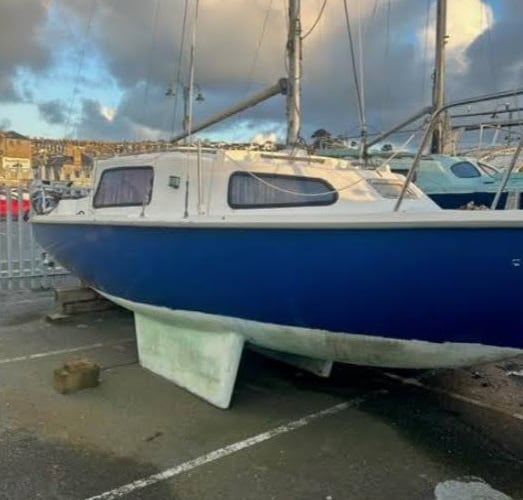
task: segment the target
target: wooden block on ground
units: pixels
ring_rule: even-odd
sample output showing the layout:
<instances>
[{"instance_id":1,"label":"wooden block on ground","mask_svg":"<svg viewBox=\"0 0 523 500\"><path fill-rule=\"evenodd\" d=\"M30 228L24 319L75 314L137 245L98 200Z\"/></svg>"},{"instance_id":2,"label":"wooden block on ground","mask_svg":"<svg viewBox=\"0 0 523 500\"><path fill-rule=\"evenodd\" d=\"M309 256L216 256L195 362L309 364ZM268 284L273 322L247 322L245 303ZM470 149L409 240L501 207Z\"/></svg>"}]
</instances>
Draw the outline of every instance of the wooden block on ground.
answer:
<instances>
[{"instance_id":1,"label":"wooden block on ground","mask_svg":"<svg viewBox=\"0 0 523 500\"><path fill-rule=\"evenodd\" d=\"M55 297L55 301L62 304L74 302L94 300L99 298L99 295L93 289L86 287L71 287L67 288L55 288L54 291Z\"/></svg>"},{"instance_id":2,"label":"wooden block on ground","mask_svg":"<svg viewBox=\"0 0 523 500\"><path fill-rule=\"evenodd\" d=\"M100 367L95 363L86 359L81 359L76 361L68 362L62 367L54 370L54 377L53 384L56 391L62 394L66 394L87 388L95 387L99 385Z\"/></svg>"},{"instance_id":3,"label":"wooden block on ground","mask_svg":"<svg viewBox=\"0 0 523 500\"><path fill-rule=\"evenodd\" d=\"M116 307L113 303L101 297L97 297L99 298L93 300L73 302L63 303L61 308L63 314L68 315L107 310Z\"/></svg>"},{"instance_id":4,"label":"wooden block on ground","mask_svg":"<svg viewBox=\"0 0 523 500\"><path fill-rule=\"evenodd\" d=\"M85 287L56 288L54 291L57 310L46 317L51 321L67 318L71 315L89 312L94 312L108 310L117 306L101 296L95 290Z\"/></svg>"}]
</instances>

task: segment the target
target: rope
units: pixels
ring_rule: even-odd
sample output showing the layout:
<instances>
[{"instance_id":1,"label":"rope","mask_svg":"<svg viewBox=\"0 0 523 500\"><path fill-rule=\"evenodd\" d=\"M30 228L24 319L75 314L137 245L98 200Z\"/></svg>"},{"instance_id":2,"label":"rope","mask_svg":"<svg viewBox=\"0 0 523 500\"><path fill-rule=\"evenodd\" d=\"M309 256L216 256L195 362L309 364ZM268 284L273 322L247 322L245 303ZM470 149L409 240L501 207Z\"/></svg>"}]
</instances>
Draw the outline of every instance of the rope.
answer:
<instances>
[{"instance_id":1,"label":"rope","mask_svg":"<svg viewBox=\"0 0 523 500\"><path fill-rule=\"evenodd\" d=\"M365 24L366 24L365 29L365 33L364 38L366 38L367 39L371 30L371 27L377 16L380 4L379 5L379 0L375 0L375 2L373 8L372 13L368 20Z\"/></svg>"},{"instance_id":2,"label":"rope","mask_svg":"<svg viewBox=\"0 0 523 500\"><path fill-rule=\"evenodd\" d=\"M158 23L159 11L159 0L156 0L154 7L153 20L153 27L151 37L151 43L149 51L148 62L147 67L145 84L144 91L144 97L142 111L142 122L145 124L147 116L148 105L150 77L152 72L153 54L156 42L157 27Z\"/></svg>"},{"instance_id":3,"label":"rope","mask_svg":"<svg viewBox=\"0 0 523 500\"><path fill-rule=\"evenodd\" d=\"M422 102L424 102L425 93L427 77L426 73L427 69L426 70L427 65L428 55L428 39L430 19L430 8L431 0L427 0L426 5L425 31L425 33L423 48L422 74L422 85L421 92Z\"/></svg>"},{"instance_id":4,"label":"rope","mask_svg":"<svg viewBox=\"0 0 523 500\"><path fill-rule=\"evenodd\" d=\"M73 110L80 80L80 76L83 70L86 50L87 40L90 32L95 10L98 0L91 0L91 4L90 8L82 45L80 53L79 62L75 79L70 105L64 125L64 130L63 135L66 137L68 129L71 123Z\"/></svg>"},{"instance_id":5,"label":"rope","mask_svg":"<svg viewBox=\"0 0 523 500\"><path fill-rule=\"evenodd\" d=\"M351 27L349 14L348 9L347 0L344 0L344 8L347 30L353 73L354 81L356 89L357 98L359 115L360 125L362 131L365 123L364 110L360 88L360 84L358 76L356 59L353 40Z\"/></svg>"},{"instance_id":6,"label":"rope","mask_svg":"<svg viewBox=\"0 0 523 500\"><path fill-rule=\"evenodd\" d=\"M301 37L302 41L306 39L314 30L318 24L321 19L328 0L324 0L319 12L319 13L315 21L309 30Z\"/></svg>"},{"instance_id":7,"label":"rope","mask_svg":"<svg viewBox=\"0 0 523 500\"><path fill-rule=\"evenodd\" d=\"M380 168L384 166L390 161L395 158L398 154L400 154L405 147L412 141L424 125L423 123L404 143L400 146L400 148L395 151L390 157L386 159L379 165L375 168Z\"/></svg>"},{"instance_id":8,"label":"rope","mask_svg":"<svg viewBox=\"0 0 523 500\"><path fill-rule=\"evenodd\" d=\"M188 0L185 0L184 10L180 40L180 48L178 56L178 60L177 64L176 75L171 88L176 88L176 87L180 81L181 73L182 61L185 43L186 30L188 10ZM177 113L179 98L179 92L175 92L175 96L172 119L171 128L171 134L174 134Z\"/></svg>"},{"instance_id":9,"label":"rope","mask_svg":"<svg viewBox=\"0 0 523 500\"><path fill-rule=\"evenodd\" d=\"M262 27L260 38L257 45L254 58L248 75L247 82L248 82L247 89L247 93L250 92L251 87L253 82L252 81L253 76L255 68L257 64L262 43L265 37L267 27L273 3L274 0L270 0L270 2L265 15Z\"/></svg>"},{"instance_id":10,"label":"rope","mask_svg":"<svg viewBox=\"0 0 523 500\"><path fill-rule=\"evenodd\" d=\"M359 66L361 82L361 104L362 110L361 114L363 119L361 132L363 145L365 144L367 131L366 115L365 106L365 84L364 80L365 76L364 65L363 42L362 35L362 24L360 21L358 24ZM358 0L358 11L359 17L361 20L361 0Z\"/></svg>"},{"instance_id":11,"label":"rope","mask_svg":"<svg viewBox=\"0 0 523 500\"><path fill-rule=\"evenodd\" d=\"M196 0L194 14L192 32L190 66L188 97L188 115L187 134L186 142L190 143L192 136L193 114L193 102L194 82L195 60L197 37L198 18L199 10L199 0Z\"/></svg>"},{"instance_id":12,"label":"rope","mask_svg":"<svg viewBox=\"0 0 523 500\"><path fill-rule=\"evenodd\" d=\"M229 156L230 155L225 154L225 157L239 167L242 172L246 173L271 189L288 194L297 196L308 197L319 197L342 192L367 179L363 176L357 181L338 189L329 190L319 193L304 193L285 189L266 181L258 176L252 172L244 168L242 164Z\"/></svg>"},{"instance_id":13,"label":"rope","mask_svg":"<svg viewBox=\"0 0 523 500\"><path fill-rule=\"evenodd\" d=\"M497 71L494 62L493 52L492 37L491 30L488 24L488 18L485 3L481 2L481 20L482 28L486 28L487 34L486 40L487 44L487 58L489 67L490 75L494 84L494 89L498 89Z\"/></svg>"}]
</instances>

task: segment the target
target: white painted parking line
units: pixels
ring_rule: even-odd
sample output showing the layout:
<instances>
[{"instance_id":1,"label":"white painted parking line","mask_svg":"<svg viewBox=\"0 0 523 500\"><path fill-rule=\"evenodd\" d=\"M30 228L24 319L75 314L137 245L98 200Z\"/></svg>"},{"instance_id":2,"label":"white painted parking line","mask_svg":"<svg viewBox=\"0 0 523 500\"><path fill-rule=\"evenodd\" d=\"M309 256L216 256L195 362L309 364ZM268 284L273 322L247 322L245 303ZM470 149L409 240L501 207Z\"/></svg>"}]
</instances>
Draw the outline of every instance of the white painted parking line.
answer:
<instances>
[{"instance_id":1,"label":"white painted parking line","mask_svg":"<svg viewBox=\"0 0 523 500\"><path fill-rule=\"evenodd\" d=\"M135 338L126 338L120 340L104 343L103 342L71 348L45 352L10 358L0 359L0 365L31 360L52 356L77 352L107 347L130 342L135 342Z\"/></svg>"},{"instance_id":2,"label":"white painted parking line","mask_svg":"<svg viewBox=\"0 0 523 500\"><path fill-rule=\"evenodd\" d=\"M415 378L402 377L396 374L388 372L384 372L383 375L388 378L401 383L402 384L417 387L425 390L431 392L443 395L453 399L493 411L498 413L503 414L518 420L523 420L523 414L510 412L497 406L450 391L436 387L427 385Z\"/></svg>"},{"instance_id":3,"label":"white painted parking line","mask_svg":"<svg viewBox=\"0 0 523 500\"><path fill-rule=\"evenodd\" d=\"M270 430L224 447L164 471L119 487L114 489L86 499L87 500L110 500L122 497L128 494L174 477L199 467L203 465L220 459L278 436L303 427L321 418L337 414L351 407L357 406L370 397L384 391L375 391L370 393L365 397L355 398L301 418Z\"/></svg>"}]
</instances>

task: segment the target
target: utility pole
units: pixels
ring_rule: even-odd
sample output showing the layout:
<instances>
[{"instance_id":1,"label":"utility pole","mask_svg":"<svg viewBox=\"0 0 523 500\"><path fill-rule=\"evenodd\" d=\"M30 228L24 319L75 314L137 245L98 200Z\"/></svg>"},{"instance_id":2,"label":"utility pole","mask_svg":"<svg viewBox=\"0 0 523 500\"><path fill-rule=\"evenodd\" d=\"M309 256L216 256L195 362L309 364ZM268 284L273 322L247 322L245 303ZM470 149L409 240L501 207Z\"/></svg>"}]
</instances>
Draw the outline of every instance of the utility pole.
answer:
<instances>
[{"instance_id":1,"label":"utility pole","mask_svg":"<svg viewBox=\"0 0 523 500\"><path fill-rule=\"evenodd\" d=\"M436 40L435 68L433 86L433 96L432 103L434 111L442 107L445 103L445 71L446 67L445 46L447 39L447 0L437 0ZM443 152L445 131L445 126L447 119L447 113L442 113L438 119L433 131L431 145L431 153L436 154Z\"/></svg>"},{"instance_id":2,"label":"utility pole","mask_svg":"<svg viewBox=\"0 0 523 500\"><path fill-rule=\"evenodd\" d=\"M301 15L301 0L289 0L289 28L287 44L288 68L289 68L287 98L287 138L286 143L288 147L293 147L297 145L300 139L301 119L301 86L302 64Z\"/></svg>"}]
</instances>

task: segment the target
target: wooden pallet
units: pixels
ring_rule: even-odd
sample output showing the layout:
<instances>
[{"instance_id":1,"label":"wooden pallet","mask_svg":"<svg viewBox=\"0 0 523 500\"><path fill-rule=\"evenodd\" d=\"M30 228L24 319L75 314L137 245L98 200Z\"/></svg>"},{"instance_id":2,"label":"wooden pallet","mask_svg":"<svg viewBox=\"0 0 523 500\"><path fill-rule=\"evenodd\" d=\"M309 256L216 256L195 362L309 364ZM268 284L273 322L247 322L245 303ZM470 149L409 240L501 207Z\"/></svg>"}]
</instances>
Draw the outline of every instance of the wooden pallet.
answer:
<instances>
[{"instance_id":1,"label":"wooden pallet","mask_svg":"<svg viewBox=\"0 0 523 500\"><path fill-rule=\"evenodd\" d=\"M57 320L66 318L74 315L91 312L104 311L118 306L103 297L91 288L85 287L74 287L72 288L55 288L54 290L56 307L55 311L47 315L48 320Z\"/></svg>"}]
</instances>

